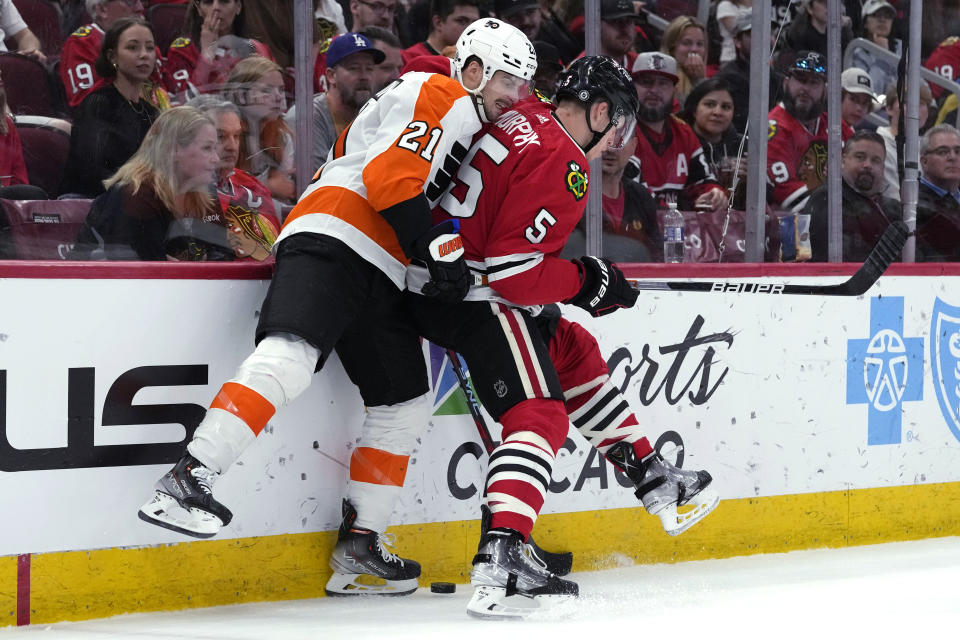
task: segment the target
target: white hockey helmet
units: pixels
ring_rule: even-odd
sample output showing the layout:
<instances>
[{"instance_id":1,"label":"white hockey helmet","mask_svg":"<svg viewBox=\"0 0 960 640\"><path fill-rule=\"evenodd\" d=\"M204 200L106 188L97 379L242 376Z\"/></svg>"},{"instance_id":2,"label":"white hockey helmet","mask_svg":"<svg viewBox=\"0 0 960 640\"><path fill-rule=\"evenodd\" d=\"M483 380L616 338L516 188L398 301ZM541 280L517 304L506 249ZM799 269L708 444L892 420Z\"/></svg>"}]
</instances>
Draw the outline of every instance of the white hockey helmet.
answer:
<instances>
[{"instance_id":1,"label":"white hockey helmet","mask_svg":"<svg viewBox=\"0 0 960 640\"><path fill-rule=\"evenodd\" d=\"M468 26L463 32L458 40L453 61L457 79L462 82L462 71L471 57L476 56L483 64L483 74L479 87L468 91L477 96L496 71L502 71L530 82L537 68L536 52L532 44L523 32L506 22L495 18L481 18Z\"/></svg>"}]
</instances>

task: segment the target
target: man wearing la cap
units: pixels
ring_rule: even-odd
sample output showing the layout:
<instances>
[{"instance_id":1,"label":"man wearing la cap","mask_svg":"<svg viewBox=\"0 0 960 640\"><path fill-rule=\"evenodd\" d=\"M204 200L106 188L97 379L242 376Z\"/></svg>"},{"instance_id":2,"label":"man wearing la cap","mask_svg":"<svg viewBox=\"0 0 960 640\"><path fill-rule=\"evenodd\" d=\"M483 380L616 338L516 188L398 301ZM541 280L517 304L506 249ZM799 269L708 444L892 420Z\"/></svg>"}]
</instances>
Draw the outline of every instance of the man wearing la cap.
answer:
<instances>
[{"instance_id":1,"label":"man wearing la cap","mask_svg":"<svg viewBox=\"0 0 960 640\"><path fill-rule=\"evenodd\" d=\"M311 158L312 166L319 168L325 163L328 154L337 138L356 116L360 108L373 94L373 83L374 67L385 59L385 55L381 50L374 48L369 39L359 33L346 33L333 39L326 53L326 72L327 92L315 94L313 101L313 116L314 142ZM286 118L291 126L295 120L295 106L288 111Z\"/></svg>"},{"instance_id":2,"label":"man wearing la cap","mask_svg":"<svg viewBox=\"0 0 960 640\"><path fill-rule=\"evenodd\" d=\"M856 128L871 111L877 101L873 90L871 77L865 70L855 67L850 67L841 73L841 116L843 121L852 128Z\"/></svg>"},{"instance_id":3,"label":"man wearing la cap","mask_svg":"<svg viewBox=\"0 0 960 640\"><path fill-rule=\"evenodd\" d=\"M675 58L657 51L638 54L632 69L632 76L639 100L637 119L636 149L625 174L643 183L663 204L666 198L677 197L681 209L691 209L697 205L716 210L726 207L728 199L720 187L705 160L701 144L691 127L672 114L677 75Z\"/></svg>"},{"instance_id":4,"label":"man wearing la cap","mask_svg":"<svg viewBox=\"0 0 960 640\"><path fill-rule=\"evenodd\" d=\"M824 56L813 51L800 51L786 70L782 86L784 101L769 112L769 120L767 158L768 182L773 188L768 190L768 200L773 206L796 212L801 212L811 191L821 185L825 176L827 149L827 115L825 111L826 63ZM842 122L842 136L845 141L853 131Z\"/></svg>"}]
</instances>

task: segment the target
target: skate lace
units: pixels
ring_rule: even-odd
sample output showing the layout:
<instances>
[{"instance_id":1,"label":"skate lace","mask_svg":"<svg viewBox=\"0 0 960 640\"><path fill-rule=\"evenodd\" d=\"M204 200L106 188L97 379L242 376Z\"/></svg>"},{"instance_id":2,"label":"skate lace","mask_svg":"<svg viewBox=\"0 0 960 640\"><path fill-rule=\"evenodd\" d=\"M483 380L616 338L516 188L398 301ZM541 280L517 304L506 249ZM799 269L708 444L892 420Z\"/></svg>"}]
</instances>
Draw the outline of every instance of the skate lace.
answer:
<instances>
[{"instance_id":1,"label":"skate lace","mask_svg":"<svg viewBox=\"0 0 960 640\"><path fill-rule=\"evenodd\" d=\"M393 547L396 542L396 538L395 534L389 533L383 533L378 535L378 543L377 547L382 558L386 563L398 562L401 566L405 565L403 559L388 550L387 547Z\"/></svg>"},{"instance_id":2,"label":"skate lace","mask_svg":"<svg viewBox=\"0 0 960 640\"><path fill-rule=\"evenodd\" d=\"M212 486L217 475L216 473L202 466L194 466L191 470L191 474L200 488L205 494L212 495Z\"/></svg>"}]
</instances>

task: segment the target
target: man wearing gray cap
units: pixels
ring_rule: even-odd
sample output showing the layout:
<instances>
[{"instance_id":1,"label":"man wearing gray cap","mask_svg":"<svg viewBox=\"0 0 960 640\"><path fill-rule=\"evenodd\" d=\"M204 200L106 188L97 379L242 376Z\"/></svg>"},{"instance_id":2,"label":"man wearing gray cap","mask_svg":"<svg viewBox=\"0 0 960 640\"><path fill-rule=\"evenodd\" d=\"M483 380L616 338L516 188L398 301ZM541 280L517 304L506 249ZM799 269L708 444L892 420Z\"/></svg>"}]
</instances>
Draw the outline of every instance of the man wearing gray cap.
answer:
<instances>
[{"instance_id":1,"label":"man wearing gray cap","mask_svg":"<svg viewBox=\"0 0 960 640\"><path fill-rule=\"evenodd\" d=\"M856 128L872 110L877 101L873 90L871 77L865 70L855 67L850 67L841 73L841 115L844 122L852 128Z\"/></svg>"}]
</instances>

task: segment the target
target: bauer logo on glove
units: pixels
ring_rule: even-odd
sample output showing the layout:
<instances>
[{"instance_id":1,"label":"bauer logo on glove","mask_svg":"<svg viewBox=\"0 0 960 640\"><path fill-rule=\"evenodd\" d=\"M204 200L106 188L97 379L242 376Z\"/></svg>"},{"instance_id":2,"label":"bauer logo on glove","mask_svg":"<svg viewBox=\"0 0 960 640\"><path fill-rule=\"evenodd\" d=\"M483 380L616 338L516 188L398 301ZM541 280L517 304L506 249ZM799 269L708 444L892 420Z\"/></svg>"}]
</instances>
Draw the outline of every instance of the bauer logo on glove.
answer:
<instances>
[{"instance_id":1,"label":"bauer logo on glove","mask_svg":"<svg viewBox=\"0 0 960 640\"><path fill-rule=\"evenodd\" d=\"M580 307L595 317L603 316L619 309L633 307L639 293L632 288L621 270L609 260L592 256L585 256L572 262L577 265L580 278L580 291L565 303Z\"/></svg>"}]
</instances>

